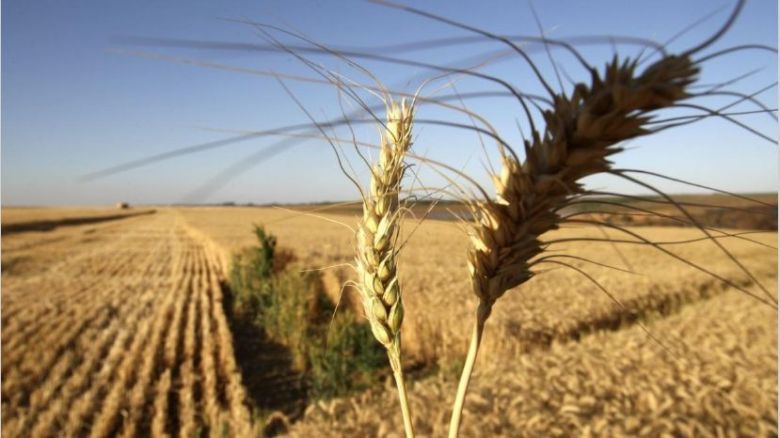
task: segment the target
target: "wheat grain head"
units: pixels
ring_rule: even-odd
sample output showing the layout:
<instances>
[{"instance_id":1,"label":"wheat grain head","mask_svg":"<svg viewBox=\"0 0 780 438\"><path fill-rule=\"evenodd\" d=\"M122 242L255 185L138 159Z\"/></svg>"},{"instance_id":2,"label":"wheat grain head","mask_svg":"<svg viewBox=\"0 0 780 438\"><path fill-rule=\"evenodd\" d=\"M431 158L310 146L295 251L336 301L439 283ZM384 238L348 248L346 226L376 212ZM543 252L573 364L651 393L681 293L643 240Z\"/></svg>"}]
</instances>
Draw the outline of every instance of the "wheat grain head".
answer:
<instances>
[{"instance_id":1,"label":"wheat grain head","mask_svg":"<svg viewBox=\"0 0 780 438\"><path fill-rule=\"evenodd\" d=\"M521 163L515 154L502 154L501 174L493 176L497 198L471 203L475 221L470 237L473 244L468 254L468 264L473 290L479 299L473 334L457 393L450 422L449 437L457 437L466 393L486 322L496 301L509 290L522 284L533 276L534 257L545 251L540 235L557 228L562 220L558 213L573 196L586 191L579 181L586 176L609 171L612 163L607 158L621 151L619 143L646 134L643 124L649 120L648 112L670 106L687 96L686 87L695 81L699 69L688 55L664 57L640 74L636 74L638 61L613 59L602 77L596 69L590 68L591 84L576 84L570 97L554 93L552 108L543 111L545 127L542 135L532 128L532 138L524 142L526 160Z\"/></svg>"},{"instance_id":2,"label":"wheat grain head","mask_svg":"<svg viewBox=\"0 0 780 438\"><path fill-rule=\"evenodd\" d=\"M601 76L596 69L591 69L591 84L576 84L570 97L561 94L554 96L553 107L542 112L546 125L543 135L533 130L531 140L525 141L526 159L522 163L513 155L503 154L500 174L493 177L498 199L473 203L475 222L471 235L472 245L468 255L468 264L474 292L479 297L481 318L487 318L493 305L506 291L523 283L532 277L532 259L544 250L541 235L558 227L560 219L557 213L570 197L585 192L579 181L586 176L608 171L612 163L607 157L621 151L619 143L645 134L644 123L650 119L647 112L670 106L687 95L685 88L695 80L699 68L686 56L666 56L640 74L636 73L637 62L628 60L621 62L616 56Z\"/></svg>"},{"instance_id":3,"label":"wheat grain head","mask_svg":"<svg viewBox=\"0 0 780 438\"><path fill-rule=\"evenodd\" d=\"M357 266L362 304L375 338L388 350L388 356L394 372L400 372L400 331L403 318L403 304L396 270L397 250L395 243L398 237L400 217L399 192L405 169L404 158L412 143L411 132L414 107L403 99L400 103L388 102L385 128L382 134L378 162L371 169L371 180L369 193L363 198L363 217L357 232Z\"/></svg>"}]
</instances>

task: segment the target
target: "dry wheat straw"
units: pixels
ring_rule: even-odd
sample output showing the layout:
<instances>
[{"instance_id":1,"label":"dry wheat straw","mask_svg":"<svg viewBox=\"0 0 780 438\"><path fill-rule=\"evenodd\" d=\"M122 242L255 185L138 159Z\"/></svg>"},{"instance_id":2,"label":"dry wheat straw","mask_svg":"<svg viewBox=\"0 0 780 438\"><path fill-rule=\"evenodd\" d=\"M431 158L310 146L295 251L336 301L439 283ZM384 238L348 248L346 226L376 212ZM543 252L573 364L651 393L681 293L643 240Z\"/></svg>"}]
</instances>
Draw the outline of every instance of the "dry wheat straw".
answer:
<instances>
[{"instance_id":1,"label":"dry wheat straw","mask_svg":"<svg viewBox=\"0 0 780 438\"><path fill-rule=\"evenodd\" d=\"M400 216L399 195L401 182L406 167L404 158L412 143L411 132L414 106L402 100L400 104L390 101L387 108L387 121L382 135L378 163L371 168L370 193L363 198L363 217L357 232L357 268L360 284L360 294L364 310L375 338L386 348L389 360L397 385L404 418L404 425L407 436L414 435L406 394L401 361L401 339L400 332L404 311L396 269L398 247L396 243L399 233Z\"/></svg>"},{"instance_id":2,"label":"dry wheat straw","mask_svg":"<svg viewBox=\"0 0 780 438\"><path fill-rule=\"evenodd\" d=\"M543 135L533 130L531 140L525 142L526 158L522 164L513 156L503 154L500 175L493 176L498 199L473 204L476 222L471 237L473 246L468 255L468 263L473 289L479 300L471 343L458 390L450 425L450 436L457 436L464 399L485 323L495 302L508 290L518 286L532 277L533 258L545 250L539 236L558 227L560 219L557 213L570 197L585 191L579 181L584 177L609 170L611 163L607 157L621 151L617 143L648 133L643 127L649 111L667 107L687 96L685 88L695 80L698 69L687 56L666 56L640 74L636 73L637 61L612 59L603 76L591 68L591 85L577 84L571 96L555 95L552 109L544 111L545 129Z\"/></svg>"}]
</instances>

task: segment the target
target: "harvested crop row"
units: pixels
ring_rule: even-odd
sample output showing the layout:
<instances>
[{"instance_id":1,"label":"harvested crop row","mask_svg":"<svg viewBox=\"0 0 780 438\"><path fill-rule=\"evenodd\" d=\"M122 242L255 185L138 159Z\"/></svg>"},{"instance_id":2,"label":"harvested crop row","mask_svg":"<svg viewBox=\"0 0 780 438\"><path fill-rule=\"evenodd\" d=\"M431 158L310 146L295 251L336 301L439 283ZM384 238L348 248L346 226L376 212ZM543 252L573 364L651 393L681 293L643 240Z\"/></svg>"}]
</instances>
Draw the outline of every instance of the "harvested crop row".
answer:
<instances>
[{"instance_id":1,"label":"harvested crop row","mask_svg":"<svg viewBox=\"0 0 780 438\"><path fill-rule=\"evenodd\" d=\"M206 274L208 281L204 288L214 292L208 295L211 302L215 328L216 344L219 350L217 357L219 364L220 377L222 382L226 382L225 389L225 405L229 414L225 416L231 423L231 429L242 436L247 436L251 431L251 416L244 402L246 395L244 387L241 383L240 374L233 346L232 336L225 313L222 308L223 300L222 288L218 281L219 263L218 258L209 253L204 253L207 257L207 263L209 267Z\"/></svg>"},{"instance_id":2,"label":"harvested crop row","mask_svg":"<svg viewBox=\"0 0 780 438\"><path fill-rule=\"evenodd\" d=\"M49 346L53 348L61 344L66 344L69 340L65 333L72 332L77 336L79 329L86 330L90 328L89 322L99 314L107 313L111 315L120 312L123 307L127 305L126 295L131 294L140 294L144 287L137 284L131 284L127 285L120 282L110 284L98 285L80 290L69 297L70 303L50 307L50 312L43 312L32 319L27 321L18 321L13 316L5 328L10 332L18 334L3 345L3 364L13 367L20 357L29 354L27 346L33 338L38 341L47 334L54 334L54 343ZM61 290L55 282L42 285L50 290Z\"/></svg>"},{"instance_id":3,"label":"harvested crop row","mask_svg":"<svg viewBox=\"0 0 780 438\"><path fill-rule=\"evenodd\" d=\"M35 260L28 260L32 277L21 274L4 277L3 330L3 436L49 436L59 434L85 436L137 436L154 435L190 436L200 433L251 434L252 426L241 381L233 355L232 340L222 306L222 293L213 259L173 215L162 213L113 225L98 239L100 246L85 245L68 250L69 258L52 267L34 265ZM63 239L47 244L59 246L70 239L66 234ZM71 227L70 233L81 235L81 227ZM17 233L13 239L22 240L27 233ZM49 263L48 257L41 257L41 263ZM45 242L37 250L46 252Z\"/></svg>"},{"instance_id":4,"label":"harvested crop row","mask_svg":"<svg viewBox=\"0 0 780 438\"><path fill-rule=\"evenodd\" d=\"M120 240L131 238L138 233L127 235L122 233L131 224L136 224L140 227L145 227L148 232L145 236L152 238L166 230L154 230L144 225L148 223L145 217L139 217L89 226L59 228L44 232L27 232L3 236L3 277L19 277L19 280L37 281L37 274L47 273L47 276L61 275L63 280L68 280L67 273L72 273L69 267L75 264L86 265L81 259L94 257L99 254L109 254L110 249ZM130 245L124 247L129 249Z\"/></svg>"},{"instance_id":5,"label":"harvested crop row","mask_svg":"<svg viewBox=\"0 0 780 438\"><path fill-rule=\"evenodd\" d=\"M106 283L106 278L112 278L111 284L121 283L127 287L136 287L151 275L162 273L169 275L168 271L159 269L166 266L160 256L168 252L162 247L157 247L168 243L167 239L147 234L152 228L144 228L136 233L116 234L116 240L110 246L71 245L68 251L62 254L62 261L52 266L45 267L39 275L12 277L5 280L9 284L13 285L13 293L4 296L4 302L10 309L3 313L3 322L5 327L14 332L26 329L31 332L42 328L41 324L29 324L30 321L42 319L50 320L50 316L59 315L65 311L75 312L72 303L94 298L95 293L103 293ZM99 275L84 275L84 265L96 265L102 267L103 272ZM144 269L137 278L124 274L122 270L134 265ZM155 246L144 245L136 248L126 239L147 239ZM4 352L11 350L15 342L27 340L16 336L10 343L4 343ZM68 293L50 293L53 287ZM41 252L49 253L53 250L47 246ZM120 245L124 250L118 252L114 250Z\"/></svg>"},{"instance_id":6,"label":"harvested crop row","mask_svg":"<svg viewBox=\"0 0 780 438\"><path fill-rule=\"evenodd\" d=\"M20 417L25 418L15 436L26 430L34 418L40 417L35 430L40 431L48 427L56 427L61 420L63 410L94 381L99 365L110 363L110 355L117 351L116 346L122 344L124 336L134 333L132 328L139 315L147 310L154 297L153 293L138 294L136 302L122 297L134 289L124 289L119 285L108 282L102 291L96 290L92 299L80 299L72 301L70 312L59 317L66 323L77 325L80 311L82 319L93 308L100 309L104 316L104 324L90 325L73 344L65 345L63 358L74 358L68 371L59 379L58 373L48 372L43 366L38 373L46 380L16 379L15 375L22 367L8 364L4 353L4 401L8 408L5 412L9 421L5 424L13 430L14 421ZM44 330L49 347L53 348L62 343L62 332ZM36 351L23 344L22 362L29 364ZM13 396L19 393L30 393L30 403L27 407ZM14 331L10 327L5 330L6 338L13 339ZM22 408L23 414L14 416L16 408ZM155 251L149 257L160 256L160 252ZM37 326L46 325L39 320ZM9 288L12 294L17 289ZM56 286L48 290L57 291ZM65 293L69 289L58 289Z\"/></svg>"},{"instance_id":7,"label":"harvested crop row","mask_svg":"<svg viewBox=\"0 0 780 438\"><path fill-rule=\"evenodd\" d=\"M12 385L27 386L25 382L38 381L58 359L63 352L70 350L76 341L89 339L90 333L103 331L108 320L125 313L125 309L134 304L125 297L141 290L136 284L128 286L121 282L104 282L103 288L80 290L74 294L68 294L68 289L60 289L55 280L37 284L45 291L62 291L69 299L67 307L57 312L58 306L53 308L54 316L39 315L35 320L24 322L21 326L28 329L18 332L13 319L5 328L6 332L15 335L5 337L3 344L3 366L8 372L4 381L4 390L11 394L23 394ZM166 252L167 248L161 247L153 251L147 260L150 266L154 266L154 257L164 261L160 256ZM43 342L48 348L30 351L29 346L33 339L37 342ZM17 289L12 285L7 287L11 294L28 292L26 285ZM42 308L47 304L45 299L37 306ZM9 308L20 304L13 302L6 304Z\"/></svg>"},{"instance_id":8,"label":"harvested crop row","mask_svg":"<svg viewBox=\"0 0 780 438\"><path fill-rule=\"evenodd\" d=\"M466 403L462 433L468 436L513 435L518 431L531 436L775 436L777 417L776 311L737 292L729 291L710 300L686 307L678 314L648 326L663 341L664 348L651 341L645 332L636 326L619 332L605 332L586 337L578 343L555 344L550 349L521 356L513 361L499 360L488 354L484 356ZM378 415L394 408L395 394L389 387L360 396L318 404L308 410L303 420L293 427L291 436L307 436L328 429L332 436L382 436L401 427L399 416ZM449 403L456 381L438 378L417 383L411 391L411 402L417 414L416 429L427 435L438 436L446 433Z\"/></svg>"}]
</instances>

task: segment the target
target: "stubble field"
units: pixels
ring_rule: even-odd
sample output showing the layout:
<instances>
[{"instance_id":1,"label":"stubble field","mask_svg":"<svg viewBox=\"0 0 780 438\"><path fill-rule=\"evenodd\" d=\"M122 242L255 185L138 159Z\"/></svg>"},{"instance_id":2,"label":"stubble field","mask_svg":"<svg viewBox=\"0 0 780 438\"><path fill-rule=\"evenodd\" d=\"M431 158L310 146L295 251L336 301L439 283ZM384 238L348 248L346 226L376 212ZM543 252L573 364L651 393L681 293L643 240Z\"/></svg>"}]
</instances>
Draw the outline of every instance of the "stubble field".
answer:
<instances>
[{"instance_id":1,"label":"stubble field","mask_svg":"<svg viewBox=\"0 0 780 438\"><path fill-rule=\"evenodd\" d=\"M222 307L219 267L201 244L194 239L175 215L162 213L83 226L61 227L47 232L3 233L2 378L3 436L161 436L165 434L188 437L211 430L245 435L252 427L234 357L231 336Z\"/></svg>"},{"instance_id":2,"label":"stubble field","mask_svg":"<svg viewBox=\"0 0 780 438\"><path fill-rule=\"evenodd\" d=\"M296 254L299 269L322 269L329 294L338 299L342 283L353 275L343 264L353 261L353 234L345 225L354 226L356 216L326 214L327 220L274 208L168 208L134 217L3 234L2 366L3 436L220 435L246 436L260 432L237 367L232 336L222 302L230 292L221 287L233 253L253 242L252 223L262 223ZM561 245L569 253L632 271L628 274L572 259L570 263L586 271L620 301L618 305L592 283L572 270L553 269L508 294L491 318L464 416L464 437L484 434L525 435L714 435L766 436L776 434L777 383L776 310L646 245L622 244L617 252L610 244L572 242ZM455 390L455 369L467 346L469 323L476 300L472 297L465 266L466 237L457 222L427 221L417 228L401 255L399 271L407 309L403 340L410 367L424 367L431 376L418 379L411 387L411 400L421 435L444 435L449 404ZM402 430L392 387L386 386L347 398L313 403L288 431L294 436L350 436L391 435ZM777 259L775 247L777 233L770 232L720 240L773 294L776 289ZM709 241L663 246L760 297L763 293ZM699 238L701 234L692 229L640 227L631 229L655 241L668 242ZM573 228L553 232L550 239L601 234L597 229ZM345 288L343 312L348 310L352 290ZM407 234L416 228L413 219L404 224Z\"/></svg>"}]
</instances>

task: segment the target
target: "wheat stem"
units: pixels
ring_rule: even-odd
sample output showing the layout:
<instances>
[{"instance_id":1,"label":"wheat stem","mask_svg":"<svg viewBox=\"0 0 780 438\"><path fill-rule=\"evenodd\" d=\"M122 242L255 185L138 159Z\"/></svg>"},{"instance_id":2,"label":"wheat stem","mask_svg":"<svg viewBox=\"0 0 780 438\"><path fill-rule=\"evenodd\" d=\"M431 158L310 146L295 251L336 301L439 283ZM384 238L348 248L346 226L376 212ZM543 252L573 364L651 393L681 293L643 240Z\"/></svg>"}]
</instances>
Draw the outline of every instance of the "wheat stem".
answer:
<instances>
[{"instance_id":1,"label":"wheat stem","mask_svg":"<svg viewBox=\"0 0 780 438\"><path fill-rule=\"evenodd\" d=\"M461 417L466 395L472 374L484 330L484 326L489 314L489 310L485 311L483 306L479 306L473 329L468 352L466 358L460 379L450 421L448 436L451 438L458 438Z\"/></svg>"},{"instance_id":2,"label":"wheat stem","mask_svg":"<svg viewBox=\"0 0 780 438\"><path fill-rule=\"evenodd\" d=\"M388 100L387 119L382 137L379 160L371 169L372 176L368 193L363 200L363 215L357 234L357 256L356 265L360 287L360 295L364 310L374 337L386 350L398 389L406 435L410 438L414 436L406 389L404 383L401 356L401 328L404 312L403 303L397 270L398 241L402 208L399 198L401 183L406 167L404 159L412 143L411 133L414 103L408 104L403 100L398 104Z\"/></svg>"},{"instance_id":3,"label":"wheat stem","mask_svg":"<svg viewBox=\"0 0 780 438\"><path fill-rule=\"evenodd\" d=\"M410 407L409 405L407 392L402 369L400 367L396 370L394 366L393 373L396 384L404 425L405 437L410 438L415 436ZM400 357L390 357L394 353L388 350L388 357L391 364L400 363Z\"/></svg>"}]
</instances>

